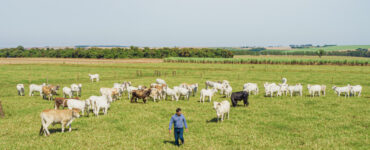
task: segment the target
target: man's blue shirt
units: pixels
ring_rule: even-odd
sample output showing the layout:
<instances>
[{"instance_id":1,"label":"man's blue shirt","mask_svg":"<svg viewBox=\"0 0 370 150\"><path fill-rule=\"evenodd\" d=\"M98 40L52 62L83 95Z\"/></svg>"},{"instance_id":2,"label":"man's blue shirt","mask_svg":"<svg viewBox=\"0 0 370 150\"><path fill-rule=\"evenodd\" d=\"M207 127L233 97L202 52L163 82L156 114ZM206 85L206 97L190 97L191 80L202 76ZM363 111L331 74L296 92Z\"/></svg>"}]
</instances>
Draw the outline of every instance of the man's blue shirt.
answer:
<instances>
[{"instance_id":1,"label":"man's blue shirt","mask_svg":"<svg viewBox=\"0 0 370 150\"><path fill-rule=\"evenodd\" d=\"M169 129L171 129L172 125L173 124L174 124L174 128L183 128L183 126L184 124L186 129L187 127L187 125L184 115L181 114L179 117L177 114L174 114L171 118L169 125Z\"/></svg>"}]
</instances>

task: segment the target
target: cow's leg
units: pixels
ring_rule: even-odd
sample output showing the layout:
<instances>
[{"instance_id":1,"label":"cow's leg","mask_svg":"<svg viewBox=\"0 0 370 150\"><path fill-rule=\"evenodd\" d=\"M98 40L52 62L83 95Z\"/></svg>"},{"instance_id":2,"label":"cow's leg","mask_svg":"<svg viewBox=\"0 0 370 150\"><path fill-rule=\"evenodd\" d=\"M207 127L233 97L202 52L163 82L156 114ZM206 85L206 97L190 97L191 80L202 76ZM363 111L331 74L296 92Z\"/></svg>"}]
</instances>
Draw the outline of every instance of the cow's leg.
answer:
<instances>
[{"instance_id":1,"label":"cow's leg","mask_svg":"<svg viewBox=\"0 0 370 150\"><path fill-rule=\"evenodd\" d=\"M43 122L44 133L45 132L46 132L46 136L49 135L50 135L50 131L48 130L48 126L53 122L48 122L47 121Z\"/></svg>"},{"instance_id":2,"label":"cow's leg","mask_svg":"<svg viewBox=\"0 0 370 150\"><path fill-rule=\"evenodd\" d=\"M64 133L64 131L66 123L63 121L61 123L62 133Z\"/></svg>"},{"instance_id":3,"label":"cow's leg","mask_svg":"<svg viewBox=\"0 0 370 150\"><path fill-rule=\"evenodd\" d=\"M69 127L69 132L71 132L72 131L71 124L73 120L71 120L65 125Z\"/></svg>"}]
</instances>

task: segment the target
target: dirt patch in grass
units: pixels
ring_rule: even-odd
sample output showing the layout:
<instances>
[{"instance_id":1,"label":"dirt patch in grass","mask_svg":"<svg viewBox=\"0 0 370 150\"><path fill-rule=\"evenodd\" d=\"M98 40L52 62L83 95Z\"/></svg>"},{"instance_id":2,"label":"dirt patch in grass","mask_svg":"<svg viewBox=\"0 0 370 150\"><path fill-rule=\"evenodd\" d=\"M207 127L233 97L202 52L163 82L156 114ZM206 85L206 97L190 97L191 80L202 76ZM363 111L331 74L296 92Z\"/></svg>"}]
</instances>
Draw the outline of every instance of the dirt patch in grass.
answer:
<instances>
[{"instance_id":1,"label":"dirt patch in grass","mask_svg":"<svg viewBox=\"0 0 370 150\"><path fill-rule=\"evenodd\" d=\"M125 63L162 63L164 59L149 59L145 58L139 59L91 59L71 58L0 58L0 64L106 64Z\"/></svg>"}]
</instances>

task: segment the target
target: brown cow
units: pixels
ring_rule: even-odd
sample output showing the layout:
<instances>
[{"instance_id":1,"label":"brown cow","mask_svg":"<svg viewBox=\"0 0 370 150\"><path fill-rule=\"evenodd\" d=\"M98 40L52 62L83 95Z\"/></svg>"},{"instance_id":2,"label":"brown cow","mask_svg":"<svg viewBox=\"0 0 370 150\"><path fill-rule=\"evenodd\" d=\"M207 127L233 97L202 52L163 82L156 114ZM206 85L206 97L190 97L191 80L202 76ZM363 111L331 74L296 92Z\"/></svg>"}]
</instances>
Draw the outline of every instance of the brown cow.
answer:
<instances>
[{"instance_id":1,"label":"brown cow","mask_svg":"<svg viewBox=\"0 0 370 150\"><path fill-rule=\"evenodd\" d=\"M50 101L51 100L53 95L53 91L52 91L51 87L47 86L44 86L42 87L43 99L48 99Z\"/></svg>"},{"instance_id":2,"label":"brown cow","mask_svg":"<svg viewBox=\"0 0 370 150\"><path fill-rule=\"evenodd\" d=\"M135 102L137 102L137 99L143 99L143 102L146 103L146 100L148 96L149 98L151 91L151 89L145 89L141 90L134 90L132 91L131 104L135 98Z\"/></svg>"},{"instance_id":3,"label":"brown cow","mask_svg":"<svg viewBox=\"0 0 370 150\"><path fill-rule=\"evenodd\" d=\"M53 100L55 101L55 109L59 109L60 106L64 107L62 108L65 109L63 108L68 107L67 103L67 99L69 98L57 97ZM73 97L75 98L71 98L74 99L80 99L77 97Z\"/></svg>"}]
</instances>

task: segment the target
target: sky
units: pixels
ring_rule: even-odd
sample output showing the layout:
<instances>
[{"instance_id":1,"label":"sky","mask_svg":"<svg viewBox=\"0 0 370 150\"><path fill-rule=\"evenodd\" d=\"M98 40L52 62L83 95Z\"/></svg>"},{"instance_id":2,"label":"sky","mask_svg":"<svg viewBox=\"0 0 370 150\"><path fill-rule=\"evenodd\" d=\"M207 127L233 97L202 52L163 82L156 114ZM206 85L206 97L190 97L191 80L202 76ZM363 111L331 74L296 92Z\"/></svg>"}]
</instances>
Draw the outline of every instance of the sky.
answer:
<instances>
[{"instance_id":1,"label":"sky","mask_svg":"<svg viewBox=\"0 0 370 150\"><path fill-rule=\"evenodd\" d=\"M27 47L87 45L127 45L157 47L200 47L204 46L211 47L250 46L284 46L292 44L309 44L370 45L370 0L364 0L0 0L0 47L15 47L19 45Z\"/></svg>"}]
</instances>

